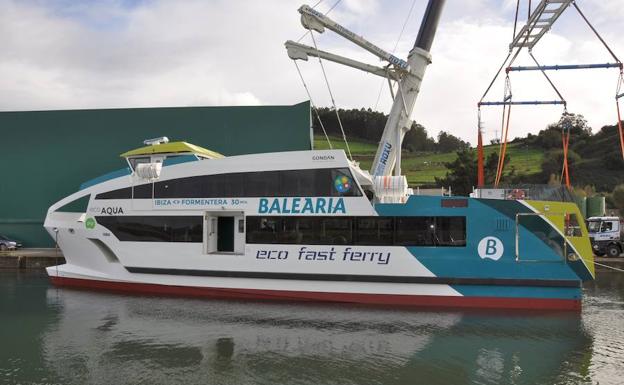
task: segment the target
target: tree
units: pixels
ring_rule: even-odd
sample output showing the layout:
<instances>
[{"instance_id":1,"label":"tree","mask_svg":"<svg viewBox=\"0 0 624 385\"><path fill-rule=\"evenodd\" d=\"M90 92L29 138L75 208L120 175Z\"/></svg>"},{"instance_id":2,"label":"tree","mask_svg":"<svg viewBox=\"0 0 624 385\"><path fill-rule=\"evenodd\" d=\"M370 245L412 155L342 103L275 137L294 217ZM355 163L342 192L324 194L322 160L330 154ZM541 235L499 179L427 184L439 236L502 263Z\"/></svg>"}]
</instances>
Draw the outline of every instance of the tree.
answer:
<instances>
[{"instance_id":1,"label":"tree","mask_svg":"<svg viewBox=\"0 0 624 385\"><path fill-rule=\"evenodd\" d=\"M542 174L544 180L552 180L553 175L560 179L563 167L563 150L553 150L546 154L541 164ZM581 158L575 151L569 150L568 153L568 169L572 171L579 162Z\"/></svg>"},{"instance_id":2,"label":"tree","mask_svg":"<svg viewBox=\"0 0 624 385\"><path fill-rule=\"evenodd\" d=\"M615 208L621 211L620 212L620 213L624 213L624 184L620 184L615 187L611 195L611 199Z\"/></svg>"},{"instance_id":3,"label":"tree","mask_svg":"<svg viewBox=\"0 0 624 385\"><path fill-rule=\"evenodd\" d=\"M424 126L414 122L411 129L406 134L403 141L403 148L411 152L425 152L434 151L436 146L435 140L429 136Z\"/></svg>"},{"instance_id":4,"label":"tree","mask_svg":"<svg viewBox=\"0 0 624 385\"><path fill-rule=\"evenodd\" d=\"M457 152L457 157L454 161L445 163L446 168L449 170L444 178L436 178L436 184L443 186L450 186L454 194L459 195L468 195L472 190L476 183L477 171L477 167L475 151L471 149L464 149Z\"/></svg>"},{"instance_id":5,"label":"tree","mask_svg":"<svg viewBox=\"0 0 624 385\"><path fill-rule=\"evenodd\" d=\"M494 152L489 155L485 161L484 165L484 169L485 185L493 185L495 182L496 174L498 169L499 155L497 152ZM504 164L507 165L510 163L510 154L505 154L505 160Z\"/></svg>"},{"instance_id":6,"label":"tree","mask_svg":"<svg viewBox=\"0 0 624 385\"><path fill-rule=\"evenodd\" d=\"M547 149L553 149L562 147L562 136L560 130L555 127L549 127L548 129L541 132L538 136L538 143L542 148Z\"/></svg>"},{"instance_id":7,"label":"tree","mask_svg":"<svg viewBox=\"0 0 624 385\"><path fill-rule=\"evenodd\" d=\"M624 169L624 161L622 155L620 151L609 151L609 149L604 149L605 153L603 156L603 164L606 169L613 170L620 170Z\"/></svg>"},{"instance_id":8,"label":"tree","mask_svg":"<svg viewBox=\"0 0 624 385\"><path fill-rule=\"evenodd\" d=\"M456 195L468 195L476 185L477 179L477 169L476 154L474 149L466 148L457 152L457 158L453 161L444 164L448 171L444 178L435 178L437 184L441 186L450 186ZM494 184L496 174L498 166L499 154L495 152L488 156L484 165L485 181L486 185L490 185ZM508 164L510 160L508 153L505 157L505 163Z\"/></svg>"},{"instance_id":9,"label":"tree","mask_svg":"<svg viewBox=\"0 0 624 385\"><path fill-rule=\"evenodd\" d=\"M438 141L437 152L447 152L463 150L469 148L469 144L463 141L457 137L442 130L438 135Z\"/></svg>"},{"instance_id":10,"label":"tree","mask_svg":"<svg viewBox=\"0 0 624 385\"><path fill-rule=\"evenodd\" d=\"M582 147L584 141L590 137L592 133L592 129L588 124L586 119L580 114L568 113L564 113L556 123L549 124L546 129L542 130L536 135L528 135L524 142L530 145L534 145L546 149L562 148L562 132L570 132L570 144L571 148Z\"/></svg>"}]
</instances>

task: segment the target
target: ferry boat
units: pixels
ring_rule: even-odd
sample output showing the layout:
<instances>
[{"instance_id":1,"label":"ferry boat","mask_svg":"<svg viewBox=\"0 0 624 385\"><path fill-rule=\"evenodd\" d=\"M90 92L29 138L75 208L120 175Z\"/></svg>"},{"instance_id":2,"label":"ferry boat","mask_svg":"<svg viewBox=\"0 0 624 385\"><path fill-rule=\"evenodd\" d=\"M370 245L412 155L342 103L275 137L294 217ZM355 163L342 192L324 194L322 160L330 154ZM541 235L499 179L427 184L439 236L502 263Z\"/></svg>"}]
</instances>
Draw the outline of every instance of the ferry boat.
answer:
<instances>
[{"instance_id":1,"label":"ferry boat","mask_svg":"<svg viewBox=\"0 0 624 385\"><path fill-rule=\"evenodd\" d=\"M303 26L319 31L323 25L390 62L400 85L370 173L362 169L341 150L316 150L228 156L185 142L169 142L165 137L145 142L146 146L121 154L129 167L85 183L79 191L50 206L44 225L62 250L67 263L46 269L54 284L149 293L230 298L366 303L399 306L433 306L579 310L581 305L581 282L593 279L593 256L585 224L575 203L414 195L400 171L400 147L424 72L430 60L429 50L443 1L431 0L417 42L406 62L392 56L307 6L300 8ZM322 52L296 43L286 42L290 58L304 59ZM83 209L76 213L66 209L83 203Z\"/></svg>"}]
</instances>

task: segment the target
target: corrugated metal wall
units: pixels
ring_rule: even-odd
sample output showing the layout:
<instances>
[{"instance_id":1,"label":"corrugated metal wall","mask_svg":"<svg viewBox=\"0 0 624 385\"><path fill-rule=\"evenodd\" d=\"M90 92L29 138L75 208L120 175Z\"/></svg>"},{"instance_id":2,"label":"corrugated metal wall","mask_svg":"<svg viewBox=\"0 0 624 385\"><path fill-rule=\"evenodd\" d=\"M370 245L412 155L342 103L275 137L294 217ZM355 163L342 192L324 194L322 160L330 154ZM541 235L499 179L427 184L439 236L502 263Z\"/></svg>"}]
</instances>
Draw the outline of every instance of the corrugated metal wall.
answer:
<instances>
[{"instance_id":1,"label":"corrugated metal wall","mask_svg":"<svg viewBox=\"0 0 624 385\"><path fill-rule=\"evenodd\" d=\"M310 114L309 103L305 102L292 106L209 107L189 107L12 112L0 112L0 233L20 239L27 247L53 247L53 242L42 227L46 211L51 204L77 190L82 182L125 166L125 161L118 156L123 152L141 146L144 139L168 135L171 141L183 140L227 155L311 149Z\"/></svg>"}]
</instances>

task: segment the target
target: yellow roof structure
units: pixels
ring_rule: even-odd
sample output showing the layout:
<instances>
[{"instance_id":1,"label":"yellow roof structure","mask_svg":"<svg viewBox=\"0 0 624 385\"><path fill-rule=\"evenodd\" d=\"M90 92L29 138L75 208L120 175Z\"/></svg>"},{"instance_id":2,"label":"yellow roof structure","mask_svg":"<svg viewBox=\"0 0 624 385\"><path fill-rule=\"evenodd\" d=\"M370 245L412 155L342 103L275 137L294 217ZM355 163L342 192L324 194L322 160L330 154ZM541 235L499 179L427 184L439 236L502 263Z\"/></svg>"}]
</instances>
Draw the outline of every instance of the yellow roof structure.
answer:
<instances>
[{"instance_id":1,"label":"yellow roof structure","mask_svg":"<svg viewBox=\"0 0 624 385\"><path fill-rule=\"evenodd\" d=\"M161 154L172 153L191 153L203 156L212 159L222 158L225 157L221 154L186 142L181 141L179 142L175 142L165 143L147 146L128 151L120 155L120 157L127 157L141 155Z\"/></svg>"}]
</instances>

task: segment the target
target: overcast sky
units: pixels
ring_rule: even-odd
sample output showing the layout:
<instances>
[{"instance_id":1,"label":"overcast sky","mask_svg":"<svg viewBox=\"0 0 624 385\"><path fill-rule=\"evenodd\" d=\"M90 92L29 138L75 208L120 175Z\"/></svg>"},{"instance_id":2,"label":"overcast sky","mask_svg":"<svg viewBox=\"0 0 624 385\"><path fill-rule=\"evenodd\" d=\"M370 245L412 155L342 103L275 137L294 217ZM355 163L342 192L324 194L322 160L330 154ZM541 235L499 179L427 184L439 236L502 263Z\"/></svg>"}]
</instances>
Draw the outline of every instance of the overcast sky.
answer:
<instances>
[{"instance_id":1,"label":"overcast sky","mask_svg":"<svg viewBox=\"0 0 624 385\"><path fill-rule=\"evenodd\" d=\"M0 111L22 110L186 106L294 104L308 99L292 62L287 56L283 44L288 39L297 40L304 33L297 10L304 0L188 0L148 0L86 1L64 0L0 0ZM428 68L412 118L424 125L433 136L443 129L474 143L476 134L476 104L505 56L512 32L516 0L448 0L432 49L433 63ZM617 80L617 69L556 72L551 75L569 103L569 111L584 114L594 130L616 121L614 97ZM385 49L392 52L413 0L342 0L330 14L333 19ZM551 31L536 47L533 54L544 64L599 63L613 61L573 8L569 8ZM325 67L339 108L376 108L387 113L391 100L386 86L377 105L382 79L328 62ZM624 55L620 26L624 17L622 0L576 0L581 8L617 54ZM513 107L510 136L520 136L537 131L559 118L562 108L552 107ZM556 99L539 72L511 74L512 89L516 100ZM328 31L317 38L318 48L378 65L375 57ZM317 61L299 62L317 105L328 106L330 102ZM414 41L426 4L426 0L417 0L396 52L397 56L405 58ZM500 109L491 107L483 112L486 140L491 140L500 129ZM502 78L493 88L488 100L502 99ZM317 8L324 13L336 0L325 0ZM521 20L526 20L526 0L522 0ZM520 56L518 64L532 64L527 56ZM308 36L300 42L311 44Z\"/></svg>"}]
</instances>

